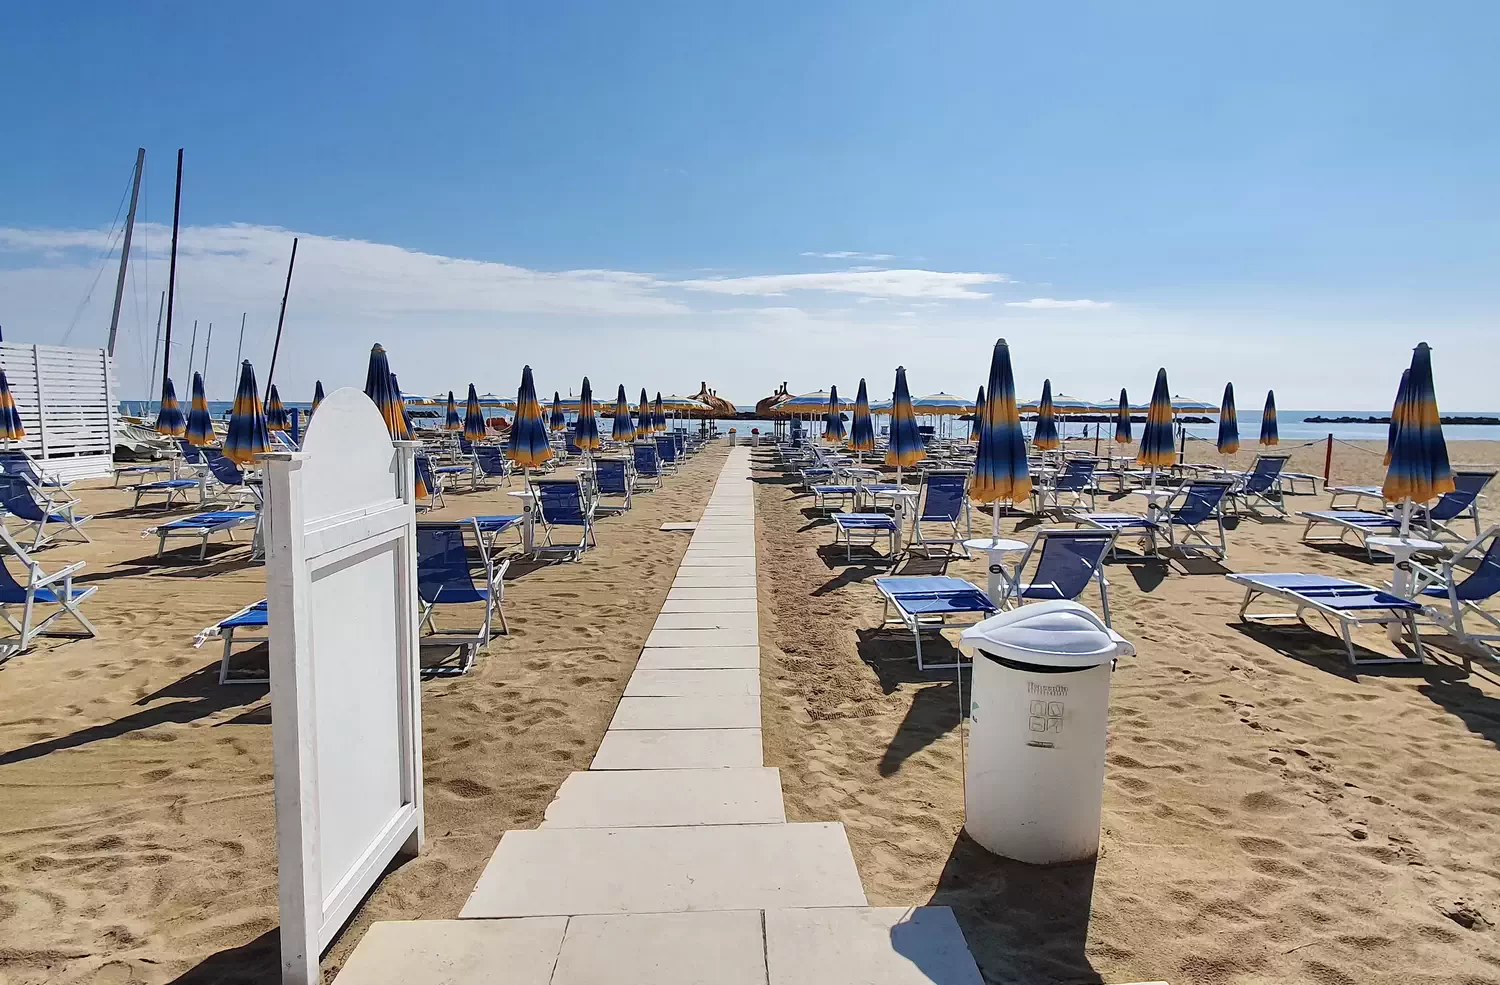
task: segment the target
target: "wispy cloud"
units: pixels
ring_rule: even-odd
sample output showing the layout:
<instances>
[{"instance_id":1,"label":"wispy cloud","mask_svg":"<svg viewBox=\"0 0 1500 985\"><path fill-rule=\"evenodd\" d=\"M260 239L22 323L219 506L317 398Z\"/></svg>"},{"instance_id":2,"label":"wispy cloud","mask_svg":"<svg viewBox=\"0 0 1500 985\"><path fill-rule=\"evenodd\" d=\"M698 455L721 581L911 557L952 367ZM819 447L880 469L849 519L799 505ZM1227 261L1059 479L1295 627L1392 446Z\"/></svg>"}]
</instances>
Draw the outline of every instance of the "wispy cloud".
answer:
<instances>
[{"instance_id":1,"label":"wispy cloud","mask_svg":"<svg viewBox=\"0 0 1500 985\"><path fill-rule=\"evenodd\" d=\"M992 295L976 289L984 285L1009 283L1008 275L999 273L947 272L918 269L883 269L816 273L777 274L677 281L672 285L686 290L743 296L783 296L796 291L824 292L886 298L986 299Z\"/></svg>"},{"instance_id":2,"label":"wispy cloud","mask_svg":"<svg viewBox=\"0 0 1500 985\"><path fill-rule=\"evenodd\" d=\"M1028 300L1006 302L1006 306L1011 307L1035 309L1103 309L1112 307L1112 302L1083 299L1076 299L1068 300L1049 298L1033 298Z\"/></svg>"},{"instance_id":3,"label":"wispy cloud","mask_svg":"<svg viewBox=\"0 0 1500 985\"><path fill-rule=\"evenodd\" d=\"M812 258L831 259L855 259L875 261L881 261L893 259L895 255L886 253L869 253L857 251L830 251L826 252L812 251L803 251L800 256Z\"/></svg>"}]
</instances>

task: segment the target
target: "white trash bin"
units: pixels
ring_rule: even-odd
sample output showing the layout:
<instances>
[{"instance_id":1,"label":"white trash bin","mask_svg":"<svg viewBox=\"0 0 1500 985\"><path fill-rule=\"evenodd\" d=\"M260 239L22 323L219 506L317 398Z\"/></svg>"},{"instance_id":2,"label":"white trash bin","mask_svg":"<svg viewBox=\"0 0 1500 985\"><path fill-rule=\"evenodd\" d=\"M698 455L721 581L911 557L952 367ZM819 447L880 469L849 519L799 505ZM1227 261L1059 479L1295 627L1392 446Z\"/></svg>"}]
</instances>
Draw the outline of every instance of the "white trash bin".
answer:
<instances>
[{"instance_id":1,"label":"white trash bin","mask_svg":"<svg viewBox=\"0 0 1500 985\"><path fill-rule=\"evenodd\" d=\"M959 645L974 656L966 775L965 828L975 841L991 852L1027 863L1050 864L1093 858L1098 853L1110 681L1115 657L1134 654L1133 647L1084 606L1067 600L1028 605L996 615L964 631Z\"/></svg>"}]
</instances>

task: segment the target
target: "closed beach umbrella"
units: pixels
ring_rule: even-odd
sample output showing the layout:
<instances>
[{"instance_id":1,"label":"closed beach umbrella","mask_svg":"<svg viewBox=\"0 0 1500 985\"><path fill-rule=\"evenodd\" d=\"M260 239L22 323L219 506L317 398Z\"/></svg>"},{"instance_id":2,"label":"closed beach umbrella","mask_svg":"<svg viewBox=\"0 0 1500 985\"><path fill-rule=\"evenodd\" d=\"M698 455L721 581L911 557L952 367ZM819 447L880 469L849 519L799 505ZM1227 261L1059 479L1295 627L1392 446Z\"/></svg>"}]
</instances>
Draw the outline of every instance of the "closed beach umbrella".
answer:
<instances>
[{"instance_id":1,"label":"closed beach umbrella","mask_svg":"<svg viewBox=\"0 0 1500 985\"><path fill-rule=\"evenodd\" d=\"M288 431L290 427L289 415L283 405L276 384L271 384L268 390L265 406L265 412L268 429L274 431Z\"/></svg>"},{"instance_id":2,"label":"closed beach umbrella","mask_svg":"<svg viewBox=\"0 0 1500 985\"><path fill-rule=\"evenodd\" d=\"M1044 381L1039 405L1038 416L1033 437L1033 446L1039 450L1053 450L1058 448L1060 444L1055 420L1055 416L1050 379Z\"/></svg>"},{"instance_id":3,"label":"closed beach umbrella","mask_svg":"<svg viewBox=\"0 0 1500 985\"><path fill-rule=\"evenodd\" d=\"M525 365L516 400L516 410L505 455L524 469L540 466L553 456L543 418L542 410L536 395L531 368Z\"/></svg>"},{"instance_id":4,"label":"closed beach umbrella","mask_svg":"<svg viewBox=\"0 0 1500 985\"><path fill-rule=\"evenodd\" d=\"M867 393L866 381L862 378L859 383L853 414L850 436L850 448L860 454L875 450L875 439L873 423Z\"/></svg>"},{"instance_id":5,"label":"closed beach umbrella","mask_svg":"<svg viewBox=\"0 0 1500 985\"><path fill-rule=\"evenodd\" d=\"M987 395L970 494L972 502L993 504L992 536L998 536L999 512L1001 502L1015 503L1030 498L1032 488L1023 433L1016 401L1014 381L1008 345L1003 338L995 344L986 391Z\"/></svg>"},{"instance_id":6,"label":"closed beach umbrella","mask_svg":"<svg viewBox=\"0 0 1500 985\"><path fill-rule=\"evenodd\" d=\"M391 387L395 394L409 440L415 440L415 431L408 410L407 400L400 387L396 376L393 372L390 376Z\"/></svg>"},{"instance_id":7,"label":"closed beach umbrella","mask_svg":"<svg viewBox=\"0 0 1500 985\"><path fill-rule=\"evenodd\" d=\"M914 465L926 456L925 446L917 425L904 367L897 367L890 411L889 439L885 463L898 467L898 483L902 468Z\"/></svg>"},{"instance_id":8,"label":"closed beach umbrella","mask_svg":"<svg viewBox=\"0 0 1500 985\"><path fill-rule=\"evenodd\" d=\"M831 444L837 444L845 439L845 429L836 386L831 386L830 391L830 402L825 421L824 441Z\"/></svg>"},{"instance_id":9,"label":"closed beach umbrella","mask_svg":"<svg viewBox=\"0 0 1500 985\"><path fill-rule=\"evenodd\" d=\"M1262 418L1259 440L1260 445L1269 447L1279 445L1279 440L1274 393L1274 390L1268 392Z\"/></svg>"},{"instance_id":10,"label":"closed beach umbrella","mask_svg":"<svg viewBox=\"0 0 1500 985\"><path fill-rule=\"evenodd\" d=\"M1133 440L1131 414L1131 409L1128 402L1126 389L1122 388L1120 392L1114 439L1117 444L1128 444Z\"/></svg>"},{"instance_id":11,"label":"closed beach umbrella","mask_svg":"<svg viewBox=\"0 0 1500 985\"><path fill-rule=\"evenodd\" d=\"M161 399L155 429L160 434L181 438L185 431L185 420L177 399L174 385L169 378L164 378Z\"/></svg>"},{"instance_id":12,"label":"closed beach umbrella","mask_svg":"<svg viewBox=\"0 0 1500 985\"><path fill-rule=\"evenodd\" d=\"M632 422L627 398L622 383L618 388L611 436L615 442L628 442L635 439L635 429Z\"/></svg>"},{"instance_id":13,"label":"closed beach umbrella","mask_svg":"<svg viewBox=\"0 0 1500 985\"><path fill-rule=\"evenodd\" d=\"M566 417L559 391L555 391L549 422L550 430L556 432L566 430Z\"/></svg>"},{"instance_id":14,"label":"closed beach umbrella","mask_svg":"<svg viewBox=\"0 0 1500 985\"><path fill-rule=\"evenodd\" d=\"M666 419L662 394L658 391L655 397L652 420L653 426L653 430L657 432L664 432L667 430Z\"/></svg>"},{"instance_id":15,"label":"closed beach umbrella","mask_svg":"<svg viewBox=\"0 0 1500 985\"><path fill-rule=\"evenodd\" d=\"M978 442L982 429L982 422L985 411L986 400L984 387L980 386L977 393L974 409L971 419L970 441Z\"/></svg>"},{"instance_id":16,"label":"closed beach umbrella","mask_svg":"<svg viewBox=\"0 0 1500 985\"><path fill-rule=\"evenodd\" d=\"M644 387L641 392L637 415L637 438L646 438L655 431L649 397Z\"/></svg>"},{"instance_id":17,"label":"closed beach umbrella","mask_svg":"<svg viewBox=\"0 0 1500 985\"><path fill-rule=\"evenodd\" d=\"M399 394L394 386L386 353L383 347L377 343L372 347L364 392L375 404L382 416L392 440L410 440L410 432L407 426L404 409Z\"/></svg>"},{"instance_id":18,"label":"closed beach umbrella","mask_svg":"<svg viewBox=\"0 0 1500 985\"><path fill-rule=\"evenodd\" d=\"M269 432L259 396L253 366L246 359L242 365L226 437L223 443L223 455L242 467L252 464L256 456L270 451Z\"/></svg>"},{"instance_id":19,"label":"closed beach umbrella","mask_svg":"<svg viewBox=\"0 0 1500 985\"><path fill-rule=\"evenodd\" d=\"M311 408L309 413L315 412L321 403L325 398L325 394L323 385L319 379L315 384L314 393Z\"/></svg>"},{"instance_id":20,"label":"closed beach umbrella","mask_svg":"<svg viewBox=\"0 0 1500 985\"><path fill-rule=\"evenodd\" d=\"M1221 408L1217 440L1217 450L1224 455L1234 455L1240 448L1240 442L1237 423L1237 413L1232 382L1226 384Z\"/></svg>"},{"instance_id":21,"label":"closed beach umbrella","mask_svg":"<svg viewBox=\"0 0 1500 985\"><path fill-rule=\"evenodd\" d=\"M1391 462L1381 491L1388 501L1406 503L1402 514L1402 536L1406 536L1412 504L1426 503L1456 488L1441 427L1432 374L1430 348L1425 342L1416 346L1397 416L1398 420Z\"/></svg>"},{"instance_id":22,"label":"closed beach umbrella","mask_svg":"<svg viewBox=\"0 0 1500 985\"><path fill-rule=\"evenodd\" d=\"M1405 393L1410 375L1410 367L1402 371L1402 373L1388 429L1387 447L1383 460L1383 465L1388 467L1392 459L1397 437L1399 417L1405 397Z\"/></svg>"},{"instance_id":23,"label":"closed beach umbrella","mask_svg":"<svg viewBox=\"0 0 1500 985\"><path fill-rule=\"evenodd\" d=\"M463 435L465 439L471 442L483 441L486 436L486 424L482 404L475 386L472 382L469 386L466 403L466 411L463 423Z\"/></svg>"},{"instance_id":24,"label":"closed beach umbrella","mask_svg":"<svg viewBox=\"0 0 1500 985\"><path fill-rule=\"evenodd\" d=\"M1159 368L1137 456L1137 463L1152 469L1152 488L1154 488L1155 469L1169 467L1174 463L1175 455L1172 426L1173 415L1165 368Z\"/></svg>"},{"instance_id":25,"label":"closed beach umbrella","mask_svg":"<svg viewBox=\"0 0 1500 985\"><path fill-rule=\"evenodd\" d=\"M577 423L575 443L583 452L590 452L600 448L600 440L590 381L586 376L583 380L581 391L579 415Z\"/></svg>"},{"instance_id":26,"label":"closed beach umbrella","mask_svg":"<svg viewBox=\"0 0 1500 985\"><path fill-rule=\"evenodd\" d=\"M462 431L464 427L463 420L459 413L454 393L450 390L447 395L447 402L444 429L453 432Z\"/></svg>"},{"instance_id":27,"label":"closed beach umbrella","mask_svg":"<svg viewBox=\"0 0 1500 985\"><path fill-rule=\"evenodd\" d=\"M4 370L0 370L0 438L7 440L21 440L26 434L13 395L10 390Z\"/></svg>"},{"instance_id":28,"label":"closed beach umbrella","mask_svg":"<svg viewBox=\"0 0 1500 985\"><path fill-rule=\"evenodd\" d=\"M215 437L210 414L207 405L204 383L200 373L194 371L190 401L190 407L186 422L185 434L189 443L198 447L205 447L213 443Z\"/></svg>"}]
</instances>

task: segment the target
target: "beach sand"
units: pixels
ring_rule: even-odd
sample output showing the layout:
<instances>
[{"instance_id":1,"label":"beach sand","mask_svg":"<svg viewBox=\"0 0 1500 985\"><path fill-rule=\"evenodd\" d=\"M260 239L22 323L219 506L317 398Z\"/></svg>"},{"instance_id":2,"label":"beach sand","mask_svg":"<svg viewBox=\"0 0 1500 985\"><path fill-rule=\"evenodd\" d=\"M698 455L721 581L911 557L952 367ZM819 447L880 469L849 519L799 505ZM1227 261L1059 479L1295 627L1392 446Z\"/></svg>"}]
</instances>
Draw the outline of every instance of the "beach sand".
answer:
<instances>
[{"instance_id":1,"label":"beach sand","mask_svg":"<svg viewBox=\"0 0 1500 985\"><path fill-rule=\"evenodd\" d=\"M247 563L248 548L212 551L208 564L159 562L140 530L154 522L129 509L130 495L96 482L78 486L95 544L51 547L37 555L47 570L78 559L89 562L78 583L100 588L85 607L101 638L62 644L49 640L0 667L0 983L263 982L276 980L279 957L269 696L266 687L217 685L218 643L192 649L193 634L264 595L264 567ZM329 981L372 920L455 917L505 829L534 827L567 773L587 768L669 587L689 535L659 531L662 522L698 519L727 451L722 441L691 461L659 491L638 495L630 513L599 522L599 547L577 564L512 567L504 601L512 635L495 639L466 677L430 680L423 687L426 853L388 872L322 961ZM452 495L432 519L518 511L504 488ZM478 625L458 613L442 617L451 625Z\"/></svg>"},{"instance_id":2,"label":"beach sand","mask_svg":"<svg viewBox=\"0 0 1500 985\"><path fill-rule=\"evenodd\" d=\"M953 671L916 672L910 633L878 630L882 607L869 580L885 570L831 550L831 527L762 452L757 480L766 765L781 767L789 820L844 821L872 905L952 905L987 981L1028 983L1165 980L1175 983L1500 983L1500 666L1477 661L1470 676L1449 652L1422 668L1346 668L1338 638L1299 628L1245 628L1234 623L1241 595L1214 564L1194 565L1197 575L1135 559L1108 565L1114 626L1139 649L1121 662L1113 681L1101 852L1097 862L1040 868L994 858L964 836L958 695ZM1305 570L1377 581L1390 571L1353 550L1320 550L1300 544L1296 521L1247 519L1229 532L1228 571ZM1380 482L1380 447L1335 444L1334 483ZM1500 442L1455 442L1449 446L1454 463L1500 463ZM1293 449L1292 469L1323 474L1323 444ZM948 573L985 585L984 562L954 561ZM1378 631L1357 633L1357 642L1384 652L1392 647ZM1100 499L1100 508L1140 510L1141 498ZM1293 510L1321 507L1321 495L1291 498ZM1210 460L1213 447L1190 442L1189 457ZM1235 461L1247 466L1257 449L1249 442ZM989 517L975 515L976 533L988 534ZM923 647L935 663L945 650ZM1492 497L1484 519L1497 519Z\"/></svg>"}]
</instances>

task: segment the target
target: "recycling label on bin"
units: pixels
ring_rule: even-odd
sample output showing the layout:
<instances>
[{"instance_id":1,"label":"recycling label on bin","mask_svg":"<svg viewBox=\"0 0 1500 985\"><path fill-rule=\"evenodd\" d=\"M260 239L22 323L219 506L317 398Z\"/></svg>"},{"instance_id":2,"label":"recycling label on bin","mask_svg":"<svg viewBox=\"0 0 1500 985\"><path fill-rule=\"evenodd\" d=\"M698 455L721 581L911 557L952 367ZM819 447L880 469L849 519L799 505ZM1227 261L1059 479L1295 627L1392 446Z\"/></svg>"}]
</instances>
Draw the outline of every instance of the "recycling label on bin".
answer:
<instances>
[{"instance_id":1,"label":"recycling label on bin","mask_svg":"<svg viewBox=\"0 0 1500 985\"><path fill-rule=\"evenodd\" d=\"M1068 695L1067 685L1046 685L1028 681L1029 700L1027 724L1030 738L1026 745L1037 748L1055 748L1054 739L1060 739L1066 712L1066 705L1062 699Z\"/></svg>"}]
</instances>

